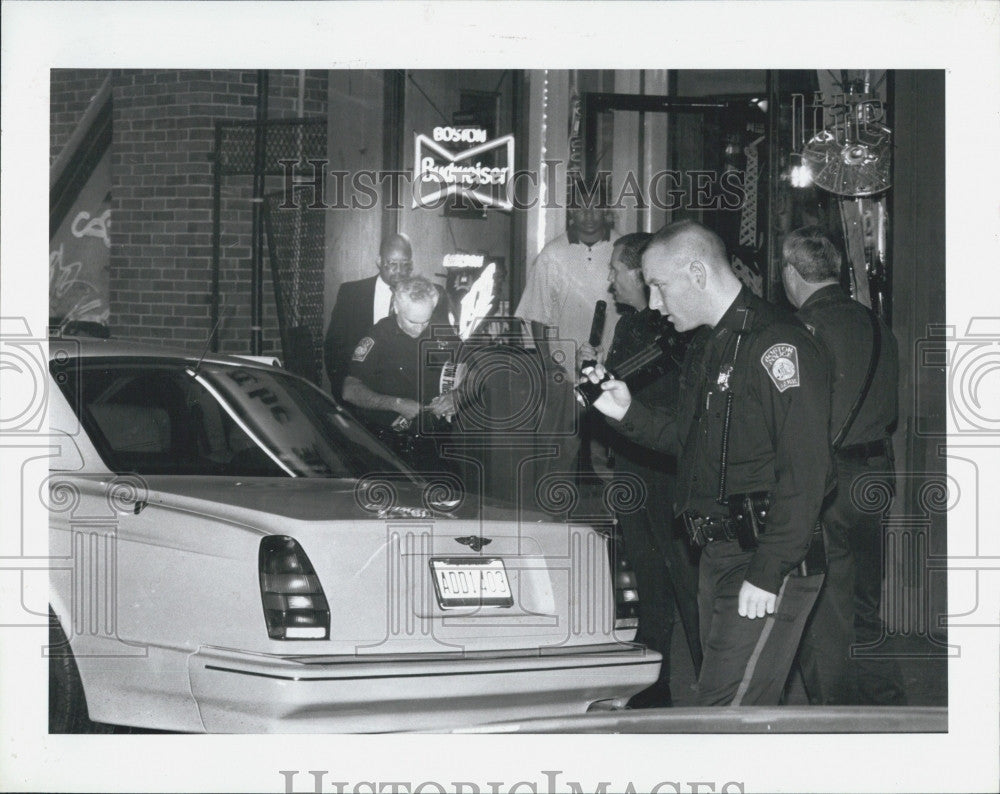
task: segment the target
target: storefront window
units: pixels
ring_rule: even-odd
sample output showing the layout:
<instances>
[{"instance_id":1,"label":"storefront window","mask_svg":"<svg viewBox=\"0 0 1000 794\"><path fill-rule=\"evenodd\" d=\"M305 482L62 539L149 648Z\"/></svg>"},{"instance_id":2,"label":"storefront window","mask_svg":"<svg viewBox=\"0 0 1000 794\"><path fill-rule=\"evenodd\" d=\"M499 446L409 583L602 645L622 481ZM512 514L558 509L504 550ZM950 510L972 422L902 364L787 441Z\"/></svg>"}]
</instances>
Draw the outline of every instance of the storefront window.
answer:
<instances>
[{"instance_id":1,"label":"storefront window","mask_svg":"<svg viewBox=\"0 0 1000 794\"><path fill-rule=\"evenodd\" d=\"M415 175L415 164L425 176L405 190L398 219L398 230L408 235L413 242L414 270L440 282L445 277L445 257L451 254L482 255L484 264L496 263L499 310L505 314L510 301L507 275L512 254L512 210L503 207L519 140L509 146L500 139L513 134L513 105L514 72L494 70L422 70L405 72L402 170ZM468 157L462 156L465 151L479 152Z\"/></svg>"}]
</instances>

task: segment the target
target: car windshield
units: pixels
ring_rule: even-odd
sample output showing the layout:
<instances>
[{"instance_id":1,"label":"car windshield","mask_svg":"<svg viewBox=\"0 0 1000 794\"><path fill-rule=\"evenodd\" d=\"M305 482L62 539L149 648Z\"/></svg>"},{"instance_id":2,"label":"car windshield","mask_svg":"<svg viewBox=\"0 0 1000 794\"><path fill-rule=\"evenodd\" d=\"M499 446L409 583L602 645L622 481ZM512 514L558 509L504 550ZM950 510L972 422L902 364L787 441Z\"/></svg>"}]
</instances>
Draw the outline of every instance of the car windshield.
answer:
<instances>
[{"instance_id":1,"label":"car windshield","mask_svg":"<svg viewBox=\"0 0 1000 794\"><path fill-rule=\"evenodd\" d=\"M320 390L305 381L276 369L205 362L197 366L183 360L81 359L77 367L61 367L57 380L111 471L150 475L161 474L342 478L359 478L373 473L408 472L405 465Z\"/></svg>"}]
</instances>

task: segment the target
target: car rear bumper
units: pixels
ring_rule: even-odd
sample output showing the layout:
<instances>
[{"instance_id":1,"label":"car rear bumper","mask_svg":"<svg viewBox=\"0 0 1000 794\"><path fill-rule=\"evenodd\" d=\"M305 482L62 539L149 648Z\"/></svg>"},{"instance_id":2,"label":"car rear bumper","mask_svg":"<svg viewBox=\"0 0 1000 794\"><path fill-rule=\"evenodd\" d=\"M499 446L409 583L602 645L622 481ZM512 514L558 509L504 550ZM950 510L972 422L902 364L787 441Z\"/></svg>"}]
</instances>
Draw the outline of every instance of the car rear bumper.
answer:
<instances>
[{"instance_id":1,"label":"car rear bumper","mask_svg":"<svg viewBox=\"0 0 1000 794\"><path fill-rule=\"evenodd\" d=\"M657 679L662 656L638 644L611 644L573 649L522 651L518 654L400 655L336 657L278 657L204 647L189 658L190 683L206 731L212 732L324 732L446 730L483 723L584 713L595 701L625 700Z\"/></svg>"}]
</instances>

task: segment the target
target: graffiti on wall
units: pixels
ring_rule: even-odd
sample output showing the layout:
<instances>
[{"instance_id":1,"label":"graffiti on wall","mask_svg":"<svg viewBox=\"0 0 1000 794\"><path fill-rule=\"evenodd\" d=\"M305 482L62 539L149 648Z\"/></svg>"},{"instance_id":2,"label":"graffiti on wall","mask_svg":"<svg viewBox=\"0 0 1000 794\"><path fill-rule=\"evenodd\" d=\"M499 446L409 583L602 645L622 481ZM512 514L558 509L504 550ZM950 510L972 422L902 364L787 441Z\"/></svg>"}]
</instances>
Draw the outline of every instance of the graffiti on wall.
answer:
<instances>
[{"instance_id":1,"label":"graffiti on wall","mask_svg":"<svg viewBox=\"0 0 1000 794\"><path fill-rule=\"evenodd\" d=\"M111 218L110 174L106 157L97 167L72 208L50 240L49 283L49 306L50 326L64 329L71 323L94 323L107 327L110 317L109 294L110 240Z\"/></svg>"}]
</instances>

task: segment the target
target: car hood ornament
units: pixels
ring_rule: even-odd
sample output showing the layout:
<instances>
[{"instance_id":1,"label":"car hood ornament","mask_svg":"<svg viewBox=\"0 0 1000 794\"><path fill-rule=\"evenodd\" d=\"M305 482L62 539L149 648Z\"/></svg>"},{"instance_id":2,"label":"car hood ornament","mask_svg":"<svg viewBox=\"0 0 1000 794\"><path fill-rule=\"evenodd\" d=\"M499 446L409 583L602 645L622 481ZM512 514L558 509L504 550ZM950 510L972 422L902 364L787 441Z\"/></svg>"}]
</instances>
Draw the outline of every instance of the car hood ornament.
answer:
<instances>
[{"instance_id":1,"label":"car hood ornament","mask_svg":"<svg viewBox=\"0 0 1000 794\"><path fill-rule=\"evenodd\" d=\"M474 551L478 552L485 546L492 542L492 538L490 538L479 536L466 536L454 538L458 543L469 546Z\"/></svg>"}]
</instances>

